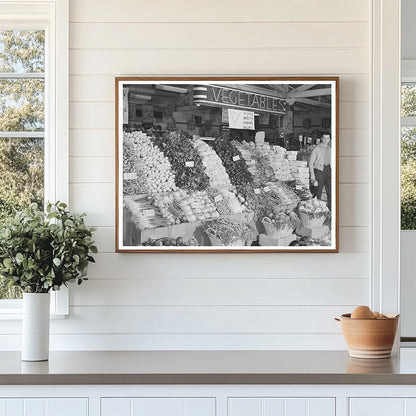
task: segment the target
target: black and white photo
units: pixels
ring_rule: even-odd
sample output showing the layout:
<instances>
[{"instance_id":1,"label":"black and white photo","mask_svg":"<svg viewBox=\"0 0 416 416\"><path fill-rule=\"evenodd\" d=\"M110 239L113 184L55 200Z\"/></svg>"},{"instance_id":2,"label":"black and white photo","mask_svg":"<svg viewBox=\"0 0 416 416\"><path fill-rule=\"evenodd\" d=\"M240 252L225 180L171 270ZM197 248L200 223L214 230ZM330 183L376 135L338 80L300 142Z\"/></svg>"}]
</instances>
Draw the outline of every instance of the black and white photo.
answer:
<instances>
[{"instance_id":1,"label":"black and white photo","mask_svg":"<svg viewBox=\"0 0 416 416\"><path fill-rule=\"evenodd\" d=\"M117 252L155 252L159 251L202 252L300 252L305 251L338 252L338 78L317 77L299 78L131 78L116 78L116 139L117 161L116 199L117 215Z\"/></svg>"}]
</instances>

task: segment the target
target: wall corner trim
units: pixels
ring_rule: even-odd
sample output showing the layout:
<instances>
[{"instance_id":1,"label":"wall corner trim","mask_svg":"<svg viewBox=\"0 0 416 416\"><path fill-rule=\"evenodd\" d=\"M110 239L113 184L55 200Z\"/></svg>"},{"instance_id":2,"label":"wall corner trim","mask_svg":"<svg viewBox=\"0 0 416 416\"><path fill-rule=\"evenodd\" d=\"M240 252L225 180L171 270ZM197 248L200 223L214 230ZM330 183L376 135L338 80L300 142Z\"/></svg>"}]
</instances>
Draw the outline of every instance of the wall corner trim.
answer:
<instances>
[{"instance_id":1,"label":"wall corner trim","mask_svg":"<svg viewBox=\"0 0 416 416\"><path fill-rule=\"evenodd\" d=\"M372 141L372 174L373 179L372 188L372 213L371 304L373 309L389 313L399 313L400 309L400 153L400 84L401 80L400 43L400 34L401 4L400 0L372 0L372 51L371 55L372 63L372 86L371 91L372 113L371 121Z\"/></svg>"}]
</instances>

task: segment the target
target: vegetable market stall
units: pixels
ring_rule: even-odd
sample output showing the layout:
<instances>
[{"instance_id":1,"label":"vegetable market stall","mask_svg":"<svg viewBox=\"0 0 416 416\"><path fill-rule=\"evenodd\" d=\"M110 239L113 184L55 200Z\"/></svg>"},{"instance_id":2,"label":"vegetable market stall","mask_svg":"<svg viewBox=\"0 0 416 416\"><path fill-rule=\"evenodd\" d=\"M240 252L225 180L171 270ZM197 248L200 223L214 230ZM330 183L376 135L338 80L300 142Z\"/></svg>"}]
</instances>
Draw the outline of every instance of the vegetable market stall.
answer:
<instances>
[{"instance_id":1,"label":"vegetable market stall","mask_svg":"<svg viewBox=\"0 0 416 416\"><path fill-rule=\"evenodd\" d=\"M172 131L151 135L138 131L124 132L123 175L124 180L123 195L124 237L126 246L203 246L296 245L300 240L321 238L331 231L324 223L329 211L322 202L313 200L306 179L306 162L296 160L296 152L287 152L284 148L266 143L241 142L222 136L208 142ZM309 219L320 216L318 222Z\"/></svg>"}]
</instances>

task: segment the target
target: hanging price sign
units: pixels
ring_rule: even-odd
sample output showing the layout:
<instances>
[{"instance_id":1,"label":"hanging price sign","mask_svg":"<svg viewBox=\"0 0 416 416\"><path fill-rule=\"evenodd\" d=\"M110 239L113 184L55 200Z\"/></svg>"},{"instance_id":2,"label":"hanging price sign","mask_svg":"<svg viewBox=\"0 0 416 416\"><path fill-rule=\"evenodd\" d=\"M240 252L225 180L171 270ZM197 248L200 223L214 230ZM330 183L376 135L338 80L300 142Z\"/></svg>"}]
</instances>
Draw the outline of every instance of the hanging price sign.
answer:
<instances>
[{"instance_id":1,"label":"hanging price sign","mask_svg":"<svg viewBox=\"0 0 416 416\"><path fill-rule=\"evenodd\" d=\"M137 173L132 172L130 173L124 173L123 175L123 179L126 180L133 180L137 179Z\"/></svg>"},{"instance_id":2,"label":"hanging price sign","mask_svg":"<svg viewBox=\"0 0 416 416\"><path fill-rule=\"evenodd\" d=\"M155 215L155 211L152 209L142 210L144 216L147 217L154 217Z\"/></svg>"}]
</instances>

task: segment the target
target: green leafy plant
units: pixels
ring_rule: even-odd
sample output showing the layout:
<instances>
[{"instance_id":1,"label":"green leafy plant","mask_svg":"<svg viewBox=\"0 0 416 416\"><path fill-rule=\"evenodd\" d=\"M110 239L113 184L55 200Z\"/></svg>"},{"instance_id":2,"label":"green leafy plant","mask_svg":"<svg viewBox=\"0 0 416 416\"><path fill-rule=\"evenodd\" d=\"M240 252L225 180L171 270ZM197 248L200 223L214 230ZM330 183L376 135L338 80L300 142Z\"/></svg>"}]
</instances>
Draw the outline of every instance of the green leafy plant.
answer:
<instances>
[{"instance_id":1,"label":"green leafy plant","mask_svg":"<svg viewBox=\"0 0 416 416\"><path fill-rule=\"evenodd\" d=\"M85 225L84 220L85 214L71 214L64 203L58 202L54 204L48 203L45 213L39 210L35 203L17 212L13 217L8 219L0 230L0 277L4 278L8 285L20 287L24 292L37 293L48 293L51 289L57 290L63 285L67 286L69 282L77 281L80 285L86 278L87 270L89 262L95 262L91 254L97 252L92 236L95 229Z\"/></svg>"}]
</instances>

